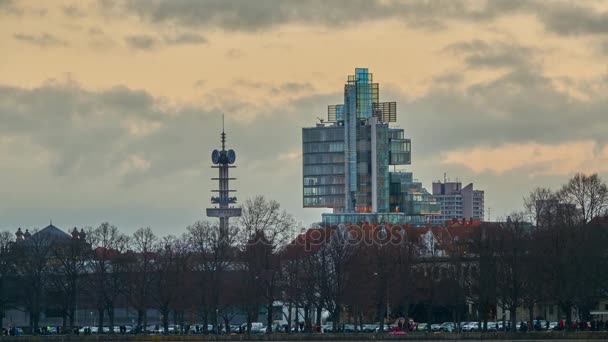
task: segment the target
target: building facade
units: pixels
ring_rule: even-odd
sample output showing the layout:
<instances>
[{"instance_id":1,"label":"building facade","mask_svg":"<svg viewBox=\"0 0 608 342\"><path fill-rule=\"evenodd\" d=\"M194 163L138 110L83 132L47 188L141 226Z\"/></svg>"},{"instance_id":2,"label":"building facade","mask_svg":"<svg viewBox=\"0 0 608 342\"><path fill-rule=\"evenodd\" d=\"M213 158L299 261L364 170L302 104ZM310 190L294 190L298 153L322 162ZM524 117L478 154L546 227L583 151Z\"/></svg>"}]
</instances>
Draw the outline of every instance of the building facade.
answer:
<instances>
[{"instance_id":1,"label":"building facade","mask_svg":"<svg viewBox=\"0 0 608 342\"><path fill-rule=\"evenodd\" d=\"M450 182L446 181L442 182L433 182L433 196L439 204L441 209L441 214L432 216L431 223L439 226L449 220L455 219L471 219L484 221L484 190L475 190L472 182L463 188L462 183L458 181L454 182Z\"/></svg>"},{"instance_id":2,"label":"building facade","mask_svg":"<svg viewBox=\"0 0 608 342\"><path fill-rule=\"evenodd\" d=\"M350 75L344 87L344 103L328 106L327 120L320 119L316 127L302 128L303 156L303 206L310 208L330 208L334 212L323 215L323 223L329 224L371 222L380 222L424 224L428 223L430 215L439 214L439 206L429 193L420 184L413 181L412 174L407 172L389 172L389 166L406 165L411 164L411 141L405 137L405 130L389 126L397 119L396 102L379 102L379 84L373 82L372 74L366 68L357 68L354 75Z\"/></svg>"}]
</instances>

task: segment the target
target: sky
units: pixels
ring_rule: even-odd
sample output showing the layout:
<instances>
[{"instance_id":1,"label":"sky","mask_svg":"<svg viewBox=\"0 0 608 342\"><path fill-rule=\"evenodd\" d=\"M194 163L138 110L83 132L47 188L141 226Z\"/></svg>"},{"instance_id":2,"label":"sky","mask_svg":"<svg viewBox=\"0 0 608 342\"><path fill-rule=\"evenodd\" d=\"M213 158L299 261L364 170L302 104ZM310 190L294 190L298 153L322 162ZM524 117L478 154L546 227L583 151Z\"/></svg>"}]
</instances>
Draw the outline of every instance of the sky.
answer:
<instances>
[{"instance_id":1,"label":"sky","mask_svg":"<svg viewBox=\"0 0 608 342\"><path fill-rule=\"evenodd\" d=\"M304 226L320 221L321 209L302 209L301 129L326 116L327 105L343 103L343 84L356 67L367 67L380 85L380 101L397 101L398 123L412 140L412 164L406 167L429 189L432 181L446 177L483 189L491 220L522 208L522 197L538 185L556 189L576 172L597 173L608 181L608 1L544 1L494 0L483 1L297 0L226 0L190 1L180 0L22 1L0 0L0 229L45 227L51 219L58 228L97 226L106 220L128 234L148 225L159 235L178 234L195 221L205 219L217 170L211 168L211 151L219 146L221 113L225 113L228 145L237 151L237 168L232 171L240 202L259 193L278 202Z\"/></svg>"}]
</instances>

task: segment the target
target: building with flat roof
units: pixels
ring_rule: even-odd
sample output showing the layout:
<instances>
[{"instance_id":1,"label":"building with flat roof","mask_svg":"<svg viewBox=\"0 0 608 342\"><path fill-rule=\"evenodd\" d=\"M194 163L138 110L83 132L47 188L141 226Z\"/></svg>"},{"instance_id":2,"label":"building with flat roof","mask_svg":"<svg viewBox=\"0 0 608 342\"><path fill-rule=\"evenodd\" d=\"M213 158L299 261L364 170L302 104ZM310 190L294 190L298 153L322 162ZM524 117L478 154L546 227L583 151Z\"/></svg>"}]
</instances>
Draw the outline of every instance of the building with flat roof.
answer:
<instances>
[{"instance_id":1,"label":"building with flat roof","mask_svg":"<svg viewBox=\"0 0 608 342\"><path fill-rule=\"evenodd\" d=\"M370 222L379 222L423 224L429 222L429 215L439 214L439 206L428 191L414 181L411 172L389 172L389 166L406 165L411 164L411 140L406 138L404 130L389 126L397 119L396 102L379 102L379 84L373 82L372 74L365 68L357 68L354 75L350 75L344 87L344 103L328 106L327 119L319 119L319 123L314 127L303 128L302 133L303 157L303 206L309 208L331 208L333 212L322 215L323 223L328 224Z\"/></svg>"},{"instance_id":2,"label":"building with flat roof","mask_svg":"<svg viewBox=\"0 0 608 342\"><path fill-rule=\"evenodd\" d=\"M474 190L473 183L470 183L463 188L461 182L457 181L444 181L445 182L438 181L432 183L433 196L439 204L441 208L441 214L433 216L431 220L431 224L442 224L449 220L455 219L470 219L484 221L484 190Z\"/></svg>"}]
</instances>

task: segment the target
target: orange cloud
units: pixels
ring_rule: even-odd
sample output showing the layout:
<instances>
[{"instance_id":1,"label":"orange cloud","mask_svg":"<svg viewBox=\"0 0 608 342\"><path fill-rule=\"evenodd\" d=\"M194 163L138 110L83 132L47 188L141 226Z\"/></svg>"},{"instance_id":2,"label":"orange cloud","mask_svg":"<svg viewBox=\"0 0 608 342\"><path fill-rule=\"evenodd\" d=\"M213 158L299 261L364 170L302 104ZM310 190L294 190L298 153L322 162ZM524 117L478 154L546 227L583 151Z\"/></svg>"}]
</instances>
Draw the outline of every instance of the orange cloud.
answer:
<instances>
[{"instance_id":1,"label":"orange cloud","mask_svg":"<svg viewBox=\"0 0 608 342\"><path fill-rule=\"evenodd\" d=\"M530 176L545 175L567 175L577 172L585 172L590 173L608 171L608 144L600 148L595 141L577 141L558 144L541 144L537 143L507 144L496 147L477 147L471 150L460 150L447 152L442 159L442 164L452 164L465 166L476 173L492 172L498 175L525 167L537 170Z\"/></svg>"}]
</instances>

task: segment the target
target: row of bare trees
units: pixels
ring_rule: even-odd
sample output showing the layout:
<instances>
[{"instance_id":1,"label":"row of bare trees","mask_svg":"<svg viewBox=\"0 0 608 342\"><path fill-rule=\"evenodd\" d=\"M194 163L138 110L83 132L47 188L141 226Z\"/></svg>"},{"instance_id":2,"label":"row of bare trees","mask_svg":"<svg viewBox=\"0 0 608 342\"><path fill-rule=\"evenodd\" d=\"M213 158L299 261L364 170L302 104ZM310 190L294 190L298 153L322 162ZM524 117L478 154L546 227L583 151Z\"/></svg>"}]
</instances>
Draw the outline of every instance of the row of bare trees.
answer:
<instances>
[{"instance_id":1,"label":"row of bare trees","mask_svg":"<svg viewBox=\"0 0 608 342\"><path fill-rule=\"evenodd\" d=\"M574 307L585 319L598 301L608 296L608 223L605 216L608 205L608 189L597 175L576 175L557 192L539 188L525 198L525 209L499 223L429 228L375 224L313 228L303 233L297 232L294 218L281 209L279 203L257 196L243 204L243 216L227 231L222 231L217 224L196 221L181 235L156 236L150 228L141 228L131 235L125 235L108 222L87 230L86 235L57 239L40 238L35 234L25 241L15 242L11 233L0 233L0 311L13 307L28 311L32 328L37 329L41 312L52 310L63 319L63 327L74 327L77 308L95 309L100 331L105 326L114 326L116 309L127 307L137 313L137 326L148 326L148 309L158 309L166 332L171 318L179 325L202 323L204 332L211 323L229 325L237 316L246 318L248 332L263 311L269 333L275 328L273 322L280 318L287 320L287 331L303 326L307 331L327 317L337 330L342 323L353 323L360 329L364 322L386 322L398 317L413 317L420 321L496 320L497 307L509 312L515 329L517 308L528 308L531 321L536 308L557 304L569 321ZM279 302L289 310L277 309Z\"/></svg>"}]
</instances>

